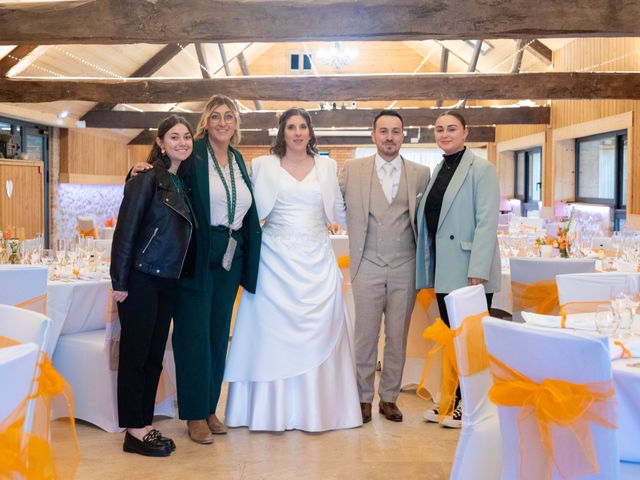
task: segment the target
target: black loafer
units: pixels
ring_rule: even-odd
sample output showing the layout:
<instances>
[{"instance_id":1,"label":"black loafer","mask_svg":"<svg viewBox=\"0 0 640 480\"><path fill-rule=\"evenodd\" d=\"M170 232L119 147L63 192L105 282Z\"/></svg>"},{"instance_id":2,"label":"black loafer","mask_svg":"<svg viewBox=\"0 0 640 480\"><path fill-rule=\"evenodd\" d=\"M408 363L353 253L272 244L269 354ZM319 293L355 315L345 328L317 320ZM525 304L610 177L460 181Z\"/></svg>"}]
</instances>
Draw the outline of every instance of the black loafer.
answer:
<instances>
[{"instance_id":1,"label":"black loafer","mask_svg":"<svg viewBox=\"0 0 640 480\"><path fill-rule=\"evenodd\" d=\"M159 442L168 446L171 452L175 451L176 450L176 446L174 442L171 438L163 436L161 432L157 429L153 429L148 432L148 434L154 436Z\"/></svg>"},{"instance_id":2,"label":"black loafer","mask_svg":"<svg viewBox=\"0 0 640 480\"><path fill-rule=\"evenodd\" d=\"M148 433L144 436L142 441L134 437L127 431L125 435L123 446L123 451L131 453L136 453L144 456L159 457L165 457L170 455L171 451L169 447L161 442L154 436Z\"/></svg>"}]
</instances>

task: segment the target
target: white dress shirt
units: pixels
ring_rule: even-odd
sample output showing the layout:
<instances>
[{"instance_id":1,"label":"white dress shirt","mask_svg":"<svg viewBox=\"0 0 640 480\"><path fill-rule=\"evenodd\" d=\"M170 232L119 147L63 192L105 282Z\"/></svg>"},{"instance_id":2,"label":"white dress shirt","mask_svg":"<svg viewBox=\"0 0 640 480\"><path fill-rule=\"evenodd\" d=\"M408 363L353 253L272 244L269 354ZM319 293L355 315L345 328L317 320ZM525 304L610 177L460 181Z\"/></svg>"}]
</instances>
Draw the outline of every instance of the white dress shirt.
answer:
<instances>
[{"instance_id":1,"label":"white dress shirt","mask_svg":"<svg viewBox=\"0 0 640 480\"><path fill-rule=\"evenodd\" d=\"M229 227L226 190L215 167L210 153L208 153L209 195L210 203L211 225ZM236 209L233 223L231 226L232 230L237 230L241 228L244 216L248 211L251 206L252 200L251 193L244 180L236 159L229 158L230 162L233 161L233 169L236 187ZM229 164L221 169L231 193L231 182L230 177Z\"/></svg>"},{"instance_id":2,"label":"white dress shirt","mask_svg":"<svg viewBox=\"0 0 640 480\"><path fill-rule=\"evenodd\" d=\"M392 178L393 183L392 186L392 200L397 194L400 181L401 169L401 156L398 154L394 159L389 162L385 161L377 152L375 155L375 167L380 184L384 186L383 182L385 175L385 170L383 165L389 163L393 165Z\"/></svg>"}]
</instances>

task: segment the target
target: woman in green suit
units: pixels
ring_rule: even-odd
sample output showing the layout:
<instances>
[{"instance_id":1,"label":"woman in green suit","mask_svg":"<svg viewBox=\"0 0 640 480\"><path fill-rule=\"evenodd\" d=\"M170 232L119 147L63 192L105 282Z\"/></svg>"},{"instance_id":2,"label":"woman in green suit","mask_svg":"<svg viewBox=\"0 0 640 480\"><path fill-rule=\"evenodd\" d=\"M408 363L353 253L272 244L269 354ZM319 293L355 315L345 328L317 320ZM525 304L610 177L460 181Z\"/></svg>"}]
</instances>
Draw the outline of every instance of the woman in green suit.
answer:
<instances>
[{"instance_id":1,"label":"woman in green suit","mask_svg":"<svg viewBox=\"0 0 640 480\"><path fill-rule=\"evenodd\" d=\"M500 290L501 272L497 233L499 209L499 187L496 169L492 163L475 155L464 145L468 132L464 118L458 112L445 112L436 119L434 131L436 143L444 152L443 160L436 166L420 203L417 214L418 236L416 260L416 288L434 288L441 318L449 325L444 297L453 290L469 285L483 284L487 297L487 304L490 309L493 292ZM462 425L459 390L453 413L444 420L444 426L458 428ZM438 422L438 413L435 409L425 413L425 420Z\"/></svg>"},{"instance_id":2,"label":"woman in green suit","mask_svg":"<svg viewBox=\"0 0 640 480\"><path fill-rule=\"evenodd\" d=\"M242 155L233 146L240 142L239 113L235 101L223 95L215 95L207 103L196 129L193 155L183 166L183 175L189 188L193 211L198 224L194 248L195 258L193 276L180 281L174 317L173 342L177 380L179 417L186 420L190 437L193 441L204 444L213 442L212 434L226 434L226 427L215 415L222 383L234 302L240 285L251 293L255 292L261 240L261 229L251 189L251 183Z\"/></svg>"}]
</instances>

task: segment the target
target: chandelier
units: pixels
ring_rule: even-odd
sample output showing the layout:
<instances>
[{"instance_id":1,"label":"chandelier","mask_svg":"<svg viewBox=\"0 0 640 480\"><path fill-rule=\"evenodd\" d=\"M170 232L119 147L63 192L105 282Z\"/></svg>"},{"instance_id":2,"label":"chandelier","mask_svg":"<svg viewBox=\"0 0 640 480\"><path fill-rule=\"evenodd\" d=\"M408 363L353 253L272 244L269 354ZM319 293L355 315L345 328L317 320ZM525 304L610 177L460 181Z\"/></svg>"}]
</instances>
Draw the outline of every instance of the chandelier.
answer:
<instances>
[{"instance_id":1,"label":"chandelier","mask_svg":"<svg viewBox=\"0 0 640 480\"><path fill-rule=\"evenodd\" d=\"M333 67L334 69L339 70L343 67L350 64L358 55L357 49L351 48L343 48L340 42L335 42L332 48L320 48L316 53L317 59L322 63Z\"/></svg>"}]
</instances>

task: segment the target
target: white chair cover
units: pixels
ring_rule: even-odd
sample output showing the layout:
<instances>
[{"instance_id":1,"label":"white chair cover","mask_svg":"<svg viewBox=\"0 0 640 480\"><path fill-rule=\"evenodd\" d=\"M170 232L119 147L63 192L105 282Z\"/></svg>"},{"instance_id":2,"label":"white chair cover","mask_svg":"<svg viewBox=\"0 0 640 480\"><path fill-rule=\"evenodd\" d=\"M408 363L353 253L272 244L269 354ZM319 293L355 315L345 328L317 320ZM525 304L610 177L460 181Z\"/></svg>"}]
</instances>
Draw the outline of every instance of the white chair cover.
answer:
<instances>
[{"instance_id":1,"label":"white chair cover","mask_svg":"<svg viewBox=\"0 0 640 480\"><path fill-rule=\"evenodd\" d=\"M640 279L640 273L605 272L599 273L561 274L556 276L560 304L571 302L580 302L609 301L612 287L624 289L627 277L632 276Z\"/></svg>"},{"instance_id":2,"label":"white chair cover","mask_svg":"<svg viewBox=\"0 0 640 480\"><path fill-rule=\"evenodd\" d=\"M500 438L500 431L496 406L488 400L487 392L493 383L488 369L469 376L459 378L462 398L463 412L462 429L458 442L453 467L450 478L454 480L474 479L499 479L502 463L502 450ZM487 311L485 291L481 284L457 289L445 297L446 304L452 329L458 328L466 317ZM466 355L464 343L457 337L455 341L456 357L459 365Z\"/></svg>"},{"instance_id":3,"label":"white chair cover","mask_svg":"<svg viewBox=\"0 0 640 480\"><path fill-rule=\"evenodd\" d=\"M25 343L18 345L4 348L0 348L0 376L2 388L2 393L0 396L0 422L9 416L25 398L30 391L31 384L34 377L36 364L39 350L38 345L34 343Z\"/></svg>"},{"instance_id":4,"label":"white chair cover","mask_svg":"<svg viewBox=\"0 0 640 480\"><path fill-rule=\"evenodd\" d=\"M46 294L47 290L47 279L48 271L47 267L32 265L16 265L4 264L0 266L0 304L15 305L40 296Z\"/></svg>"},{"instance_id":5,"label":"white chair cover","mask_svg":"<svg viewBox=\"0 0 640 480\"><path fill-rule=\"evenodd\" d=\"M577 334L559 330L539 329L487 317L483 322L488 352L505 364L538 383L547 378L559 379L574 383L585 383L609 381L612 377L611 363L609 357L608 342L605 337L582 336ZM516 407L498 407L503 451L503 461L502 480L510 480L519 478L520 461L519 435L516 419L520 409ZM591 430L599 468L599 474L583 478L609 480L619 479L619 460L616 430L605 428L593 423ZM552 479L561 479L554 467Z\"/></svg>"},{"instance_id":6,"label":"white chair cover","mask_svg":"<svg viewBox=\"0 0 640 480\"><path fill-rule=\"evenodd\" d=\"M586 273L595 271L595 259L557 259L535 258L510 258L510 265L511 281L527 285L540 281L555 279L557 274L570 273ZM513 321L518 322L522 322L520 311L513 311Z\"/></svg>"},{"instance_id":7,"label":"white chair cover","mask_svg":"<svg viewBox=\"0 0 640 480\"><path fill-rule=\"evenodd\" d=\"M55 341L51 327L51 320L43 314L20 308L8 305L0 305L0 336L4 336L23 343L32 342L38 344L45 353L50 356L55 345Z\"/></svg>"}]
</instances>

